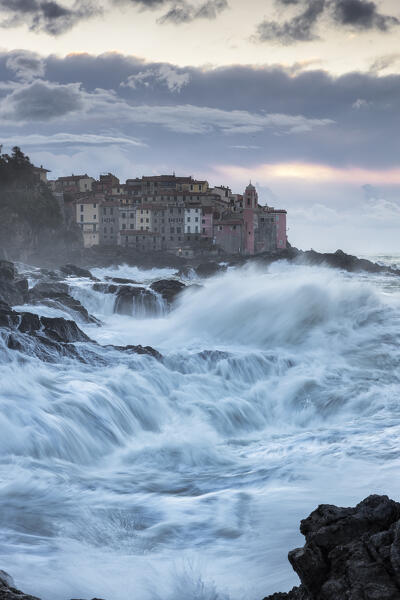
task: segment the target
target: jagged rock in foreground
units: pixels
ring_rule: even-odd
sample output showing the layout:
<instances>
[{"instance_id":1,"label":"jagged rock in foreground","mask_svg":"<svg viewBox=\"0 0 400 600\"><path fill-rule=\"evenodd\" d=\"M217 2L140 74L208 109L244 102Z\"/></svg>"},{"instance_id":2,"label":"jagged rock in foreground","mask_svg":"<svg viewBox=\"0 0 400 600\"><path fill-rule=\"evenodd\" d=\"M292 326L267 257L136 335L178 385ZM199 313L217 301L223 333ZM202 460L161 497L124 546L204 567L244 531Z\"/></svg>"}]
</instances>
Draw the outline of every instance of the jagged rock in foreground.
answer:
<instances>
[{"instance_id":1,"label":"jagged rock in foreground","mask_svg":"<svg viewBox=\"0 0 400 600\"><path fill-rule=\"evenodd\" d=\"M289 552L289 561L301 580L301 586L285 594L274 594L263 600L400 600L400 504L391 500L386 496L372 495L353 508L342 508L330 505L321 505L306 519L301 522L300 530L306 539L305 547Z\"/></svg>"},{"instance_id":2,"label":"jagged rock in foreground","mask_svg":"<svg viewBox=\"0 0 400 600\"><path fill-rule=\"evenodd\" d=\"M15 584L11 576L4 571L0 571L0 600L40 600L39 598L29 595L27 595L15 588ZM93 598L93 600L102 600L97 598Z\"/></svg>"}]
</instances>

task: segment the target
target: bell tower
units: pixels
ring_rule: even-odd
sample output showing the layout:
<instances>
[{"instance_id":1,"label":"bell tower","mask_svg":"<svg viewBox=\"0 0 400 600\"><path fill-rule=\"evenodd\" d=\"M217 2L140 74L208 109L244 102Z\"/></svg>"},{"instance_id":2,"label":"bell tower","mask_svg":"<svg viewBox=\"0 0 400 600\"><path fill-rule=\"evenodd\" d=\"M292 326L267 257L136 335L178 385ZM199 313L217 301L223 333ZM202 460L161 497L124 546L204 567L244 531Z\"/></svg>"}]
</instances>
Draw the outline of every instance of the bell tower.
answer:
<instances>
[{"instance_id":1,"label":"bell tower","mask_svg":"<svg viewBox=\"0 0 400 600\"><path fill-rule=\"evenodd\" d=\"M243 245L245 253L252 255L255 253L255 234L257 218L258 196L256 189L251 183L246 188L243 199L243 210L244 232L244 243Z\"/></svg>"},{"instance_id":2,"label":"bell tower","mask_svg":"<svg viewBox=\"0 0 400 600\"><path fill-rule=\"evenodd\" d=\"M244 196L244 204L243 208L246 209L257 209L258 205L258 195L255 187L250 182L248 186L246 188Z\"/></svg>"}]
</instances>

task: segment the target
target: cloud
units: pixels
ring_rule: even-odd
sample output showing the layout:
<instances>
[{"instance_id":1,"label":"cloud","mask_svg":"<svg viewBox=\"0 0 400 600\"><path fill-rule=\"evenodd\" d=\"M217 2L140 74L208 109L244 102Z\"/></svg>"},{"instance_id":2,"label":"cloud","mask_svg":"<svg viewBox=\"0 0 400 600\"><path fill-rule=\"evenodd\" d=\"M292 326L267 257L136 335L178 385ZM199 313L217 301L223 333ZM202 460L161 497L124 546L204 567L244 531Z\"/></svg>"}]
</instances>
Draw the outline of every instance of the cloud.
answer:
<instances>
[{"instance_id":1,"label":"cloud","mask_svg":"<svg viewBox=\"0 0 400 600\"><path fill-rule=\"evenodd\" d=\"M7 121L21 122L32 121L46 121L54 119L82 109L83 105L80 85L76 83L65 85L60 85L43 81L36 81L26 85L19 85L8 95L4 97L0 103L0 118Z\"/></svg>"},{"instance_id":2,"label":"cloud","mask_svg":"<svg viewBox=\"0 0 400 600\"><path fill-rule=\"evenodd\" d=\"M102 13L102 7L96 2L89 0L75 0L74 4L70 7L64 5L54 0L0 0L0 13L4 14L5 18L0 24L1 27L6 28L16 27L24 24L28 26L31 31L38 32L44 32L53 36L57 36L68 31L80 22L98 15Z\"/></svg>"},{"instance_id":3,"label":"cloud","mask_svg":"<svg viewBox=\"0 0 400 600\"><path fill-rule=\"evenodd\" d=\"M310 131L314 128L330 125L334 122L329 119L311 119L301 115L269 114L262 112L252 112L241 110L226 110L205 106L187 105L133 105L121 98L112 90L95 89L92 93L85 91L79 83L59 84L39 80L28 84L16 84L14 90L0 100L0 118L9 122L13 121L20 126L23 122L34 121L46 122L70 116L74 119L78 117L88 119L102 119L107 123L123 122L159 126L176 133L193 134L206 134L216 130L226 134L246 134L260 132L269 129L286 134Z\"/></svg>"},{"instance_id":4,"label":"cloud","mask_svg":"<svg viewBox=\"0 0 400 600\"><path fill-rule=\"evenodd\" d=\"M209 0L197 6L189 3L184 0L179 0L181 1L173 3L171 7L158 21L160 24L169 23L178 24L187 23L199 19L205 19L212 20L217 18L219 14L228 8L228 4L227 0Z\"/></svg>"},{"instance_id":5,"label":"cloud","mask_svg":"<svg viewBox=\"0 0 400 600\"><path fill-rule=\"evenodd\" d=\"M278 42L284 45L288 45L300 41L309 41L317 38L314 30L315 26L325 7L325 0L307 0L303 11L291 19L280 23L276 21L269 21L265 20L257 26L256 40L263 42L268 41ZM284 4L292 4L296 5L300 3L292 0L279 0Z\"/></svg>"},{"instance_id":6,"label":"cloud","mask_svg":"<svg viewBox=\"0 0 400 600\"><path fill-rule=\"evenodd\" d=\"M381 72L394 65L400 61L400 53L393 53L385 55L376 58L370 67L370 72L376 74Z\"/></svg>"},{"instance_id":7,"label":"cloud","mask_svg":"<svg viewBox=\"0 0 400 600\"><path fill-rule=\"evenodd\" d=\"M157 20L159 24L171 23L177 25L190 22L199 19L204 19L213 20L217 18L219 14L229 7L227 0L207 0L200 3L196 2L190 2L187 0L113 0L114 4L119 5L128 5L135 6L143 10L149 9L153 10L161 8L166 8L167 12Z\"/></svg>"},{"instance_id":8,"label":"cloud","mask_svg":"<svg viewBox=\"0 0 400 600\"><path fill-rule=\"evenodd\" d=\"M25 81L30 81L34 79L43 77L45 73L45 66L44 62L38 54L24 50L16 50L9 53L6 62L6 68L12 71L18 79Z\"/></svg>"},{"instance_id":9,"label":"cloud","mask_svg":"<svg viewBox=\"0 0 400 600\"><path fill-rule=\"evenodd\" d=\"M368 0L335 0L334 5L334 18L339 24L365 30L376 29L383 31L387 31L391 27L395 25L399 25L400 21L395 17L381 14L378 10L376 3Z\"/></svg>"},{"instance_id":10,"label":"cloud","mask_svg":"<svg viewBox=\"0 0 400 600\"><path fill-rule=\"evenodd\" d=\"M286 45L318 39L316 28L323 15L331 19L335 25L364 31L374 29L383 32L387 31L391 28L400 24L400 20L396 17L380 13L375 2L368 0L276 0L277 5L289 7L297 7L301 9L300 13L285 21L269 20L264 20L257 26L256 33L253 37L254 41L265 42L270 41Z\"/></svg>"},{"instance_id":11,"label":"cloud","mask_svg":"<svg viewBox=\"0 0 400 600\"><path fill-rule=\"evenodd\" d=\"M144 147L144 143L136 139L120 136L116 136L104 134L82 134L58 133L56 134L47 136L39 134L33 134L24 136L23 143L24 147L33 147L37 148L44 147L55 147L59 146L63 148L72 147L111 146L109 145ZM20 136L1 137L1 144L11 147L20 144L21 140Z\"/></svg>"},{"instance_id":12,"label":"cloud","mask_svg":"<svg viewBox=\"0 0 400 600\"><path fill-rule=\"evenodd\" d=\"M122 87L129 87L135 90L139 84L148 87L153 85L157 82L161 82L162 84L166 85L169 91L179 93L184 86L188 85L190 78L189 73L180 71L168 65L163 65L155 69L148 69L145 71L141 71L134 75L130 75L125 82L120 83Z\"/></svg>"}]
</instances>

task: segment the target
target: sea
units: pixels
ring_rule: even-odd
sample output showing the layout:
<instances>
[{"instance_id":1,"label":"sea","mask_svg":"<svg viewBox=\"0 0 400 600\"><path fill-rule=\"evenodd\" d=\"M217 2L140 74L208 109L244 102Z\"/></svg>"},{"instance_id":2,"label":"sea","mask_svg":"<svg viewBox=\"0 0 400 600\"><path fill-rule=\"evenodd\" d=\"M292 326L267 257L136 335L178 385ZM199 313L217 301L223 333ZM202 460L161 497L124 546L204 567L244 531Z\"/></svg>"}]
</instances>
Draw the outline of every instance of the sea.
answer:
<instances>
[{"instance_id":1,"label":"sea","mask_svg":"<svg viewBox=\"0 0 400 600\"><path fill-rule=\"evenodd\" d=\"M319 504L354 505L370 494L386 494L400 500L400 277L392 274L349 273L325 267L299 266L282 261L266 266L233 268L205 280L189 272L183 280L188 286L170 311L161 298L150 311L141 305L133 305L131 314L115 314L115 295L95 291L89 278L68 277L70 291L103 325L77 323L86 334L101 345L151 345L163 355L161 360L116 349L100 350L97 362L59 356L53 364L0 345L0 568L12 574L18 588L46 600L95 597L112 600L261 600L270 593L287 591L299 582L286 557L289 550L304 545L298 524ZM154 280L179 278L175 269L142 269L124 265L91 270L100 281L109 282L109 278L126 278L148 287ZM15 310L71 318L69 313L46 306L22 306ZM367 257L397 268L400 256ZM20 273L32 273L34 268L19 264Z\"/></svg>"}]
</instances>

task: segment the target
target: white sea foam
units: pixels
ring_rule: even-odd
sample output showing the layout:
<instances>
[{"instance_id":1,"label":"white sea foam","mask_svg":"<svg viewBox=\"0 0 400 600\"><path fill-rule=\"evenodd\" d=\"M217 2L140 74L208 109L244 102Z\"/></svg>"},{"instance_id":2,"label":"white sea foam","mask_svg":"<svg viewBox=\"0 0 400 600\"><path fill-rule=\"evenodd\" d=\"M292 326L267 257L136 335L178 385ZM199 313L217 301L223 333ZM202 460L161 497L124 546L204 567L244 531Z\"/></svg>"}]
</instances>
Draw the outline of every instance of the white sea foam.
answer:
<instances>
[{"instance_id":1,"label":"white sea foam","mask_svg":"<svg viewBox=\"0 0 400 600\"><path fill-rule=\"evenodd\" d=\"M104 322L103 326L87 325L84 331L102 344L151 344L164 354L163 361L104 349L102 364L85 364L68 359L54 365L27 358L0 345L0 566L14 575L17 585L46 600L96 596L114 600L215 600L259 600L270 592L288 589L297 581L286 559L288 550L302 543L297 524L319 503L353 504L374 491L400 497L398 437L400 433L399 381L400 295L397 280L390 276L348 275L330 269L299 267L279 263L267 270L239 269L201 282L204 287L187 290L169 314L141 319L113 314L113 295L93 291L88 280L69 280L73 295ZM171 273L137 272L134 279L146 283ZM133 278L133 271L98 270L95 275Z\"/></svg>"}]
</instances>

